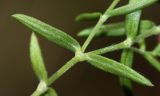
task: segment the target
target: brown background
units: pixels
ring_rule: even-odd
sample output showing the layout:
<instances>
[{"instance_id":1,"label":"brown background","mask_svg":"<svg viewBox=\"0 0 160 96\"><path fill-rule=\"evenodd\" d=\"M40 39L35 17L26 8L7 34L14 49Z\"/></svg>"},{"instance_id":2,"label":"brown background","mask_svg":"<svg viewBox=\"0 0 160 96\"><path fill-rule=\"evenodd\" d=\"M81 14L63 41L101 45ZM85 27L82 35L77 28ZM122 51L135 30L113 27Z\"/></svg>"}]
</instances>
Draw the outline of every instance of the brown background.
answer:
<instances>
[{"instance_id":1,"label":"brown background","mask_svg":"<svg viewBox=\"0 0 160 96\"><path fill-rule=\"evenodd\" d=\"M73 19L76 15L82 12L104 11L109 4L110 4L112 0L0 0L0 45L1 43L0 50L0 96L29 96L33 92L37 85L38 81L33 72L31 68L28 53L29 37L30 39L31 30L28 29L21 24L16 22L11 16L12 14L19 13L30 15L48 23L70 34L83 44L85 38L80 38L75 35L81 29L91 25L96 23L95 22L89 23L91 22L75 23ZM86 63L80 63L65 74L53 84L54 88L58 91L59 96L123 96L123 93L119 85L118 79L117 77L99 70L93 67ZM147 77L154 83L156 87L151 88L140 85L134 83L134 91L137 96L160 96L160 82L160 73L153 68L140 56L136 54L136 61L133 68L142 73ZM57 70L68 60L73 56L73 54L62 48L54 44L39 36L40 40L41 47L42 47L46 65L50 75ZM155 21L158 25L160 22L160 15L159 11L160 5L156 4L155 5L146 9L143 14L143 19L149 19ZM91 50L109 45L125 38L103 38L101 39L94 39L89 50ZM155 37L148 39L148 44L150 50L156 43ZM118 60L120 52L116 52L105 55ZM107 22L119 21L123 21L125 17L121 16L112 18ZM122 0L121 4L125 4L127 0Z\"/></svg>"}]
</instances>

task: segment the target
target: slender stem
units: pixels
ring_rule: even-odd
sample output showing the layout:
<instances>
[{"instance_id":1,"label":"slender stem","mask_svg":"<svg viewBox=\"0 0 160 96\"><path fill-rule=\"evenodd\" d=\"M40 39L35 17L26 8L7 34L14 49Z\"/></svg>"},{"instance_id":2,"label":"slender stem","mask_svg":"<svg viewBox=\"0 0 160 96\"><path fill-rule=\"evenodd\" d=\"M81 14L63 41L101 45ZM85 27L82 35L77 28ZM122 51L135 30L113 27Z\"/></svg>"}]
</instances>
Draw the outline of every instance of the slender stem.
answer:
<instances>
[{"instance_id":1,"label":"slender stem","mask_svg":"<svg viewBox=\"0 0 160 96\"><path fill-rule=\"evenodd\" d=\"M153 35L157 35L160 34L160 26L154 26L156 27L151 28L153 29L147 30L136 37L135 41L133 42L139 42L139 41L144 39Z\"/></svg>"},{"instance_id":2,"label":"slender stem","mask_svg":"<svg viewBox=\"0 0 160 96\"><path fill-rule=\"evenodd\" d=\"M77 63L82 61L86 60L86 56L85 58L86 55L80 52L77 52L75 57L74 57L70 60L63 66L55 73L48 79L47 83L42 81L40 82L36 90L36 92L35 90L31 96L39 96L44 93L48 90L48 87L46 86L49 86L59 78L71 68Z\"/></svg>"},{"instance_id":3,"label":"slender stem","mask_svg":"<svg viewBox=\"0 0 160 96\"><path fill-rule=\"evenodd\" d=\"M101 54L108 53L106 52L111 52L117 50L128 48L131 46L131 42L130 39L128 39L124 41L117 44L113 45L103 48L93 51L87 53Z\"/></svg>"},{"instance_id":4,"label":"slender stem","mask_svg":"<svg viewBox=\"0 0 160 96\"><path fill-rule=\"evenodd\" d=\"M61 68L49 78L48 83L49 86L51 84L55 81L67 71L71 68L77 63L79 62L79 58L75 57L73 58L69 61Z\"/></svg>"},{"instance_id":5,"label":"slender stem","mask_svg":"<svg viewBox=\"0 0 160 96\"><path fill-rule=\"evenodd\" d=\"M112 10L118 3L120 0L114 0L112 4L111 5L100 18L96 25L93 29L91 33L86 40L82 47L82 52L84 52L94 37L96 33L100 31L100 28L103 24L110 16L109 17L108 12Z\"/></svg>"},{"instance_id":6,"label":"slender stem","mask_svg":"<svg viewBox=\"0 0 160 96\"><path fill-rule=\"evenodd\" d=\"M100 19L96 25L93 29L91 33L88 37L84 44L83 44L82 48L82 52L84 52L90 43L93 38L97 32L99 32L100 27L102 26L105 21L110 17L106 15L102 15Z\"/></svg>"},{"instance_id":7,"label":"slender stem","mask_svg":"<svg viewBox=\"0 0 160 96\"><path fill-rule=\"evenodd\" d=\"M88 52L89 53L100 54L104 54L108 52L112 52L113 51L127 48L132 45L135 43L141 42L141 40L151 36L154 35L160 34L160 26L158 26L153 28L149 30L147 30L147 31L142 33L136 37L134 42L130 41L131 40L126 40L117 44L102 48L99 49L94 51ZM128 44L132 44L131 45L127 45L127 43L128 41Z\"/></svg>"},{"instance_id":8,"label":"slender stem","mask_svg":"<svg viewBox=\"0 0 160 96\"><path fill-rule=\"evenodd\" d=\"M114 0L113 2L106 11L105 14L108 14L108 12L115 8L120 1L121 0Z\"/></svg>"},{"instance_id":9,"label":"slender stem","mask_svg":"<svg viewBox=\"0 0 160 96\"><path fill-rule=\"evenodd\" d=\"M42 81L41 80L37 88L33 93L31 96L39 96L47 91L48 89L46 82Z\"/></svg>"},{"instance_id":10,"label":"slender stem","mask_svg":"<svg viewBox=\"0 0 160 96\"><path fill-rule=\"evenodd\" d=\"M144 51L137 48L131 47L130 49L137 53L141 54L142 55L149 53L149 52Z\"/></svg>"},{"instance_id":11,"label":"slender stem","mask_svg":"<svg viewBox=\"0 0 160 96\"><path fill-rule=\"evenodd\" d=\"M154 57L157 56L156 54L152 53L152 51L146 51L145 49L141 49L141 48L140 49L133 47L129 48L130 50L132 50L137 53L142 55L146 55L146 54L151 56L154 56ZM144 47L141 47L144 48ZM142 45L143 46L143 45Z\"/></svg>"}]
</instances>

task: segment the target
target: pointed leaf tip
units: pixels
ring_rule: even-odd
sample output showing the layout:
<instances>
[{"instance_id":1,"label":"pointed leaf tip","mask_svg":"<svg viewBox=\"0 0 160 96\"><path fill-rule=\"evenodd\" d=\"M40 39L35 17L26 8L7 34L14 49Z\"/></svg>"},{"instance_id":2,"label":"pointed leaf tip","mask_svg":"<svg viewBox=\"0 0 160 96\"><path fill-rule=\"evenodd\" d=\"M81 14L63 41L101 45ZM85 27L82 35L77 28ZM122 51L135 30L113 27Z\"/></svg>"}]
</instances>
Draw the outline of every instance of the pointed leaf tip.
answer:
<instances>
[{"instance_id":1,"label":"pointed leaf tip","mask_svg":"<svg viewBox=\"0 0 160 96\"><path fill-rule=\"evenodd\" d=\"M104 71L117 75L122 77L127 78L134 81L147 86L153 86L153 84L149 81L151 80L149 80L132 69L124 65L119 63L119 62L112 60L108 58L103 57L103 56L92 54L88 54L88 62L92 65Z\"/></svg>"},{"instance_id":2,"label":"pointed leaf tip","mask_svg":"<svg viewBox=\"0 0 160 96\"><path fill-rule=\"evenodd\" d=\"M76 22L83 21L88 20L86 21L94 20L98 20L102 14L103 13L97 12L93 12L91 13L82 13L78 15L75 19Z\"/></svg>"},{"instance_id":3,"label":"pointed leaf tip","mask_svg":"<svg viewBox=\"0 0 160 96\"><path fill-rule=\"evenodd\" d=\"M74 52L81 49L80 44L73 38L64 32L47 24L35 18L22 14L16 14L11 16L16 19L23 24L35 32L41 35L47 39L59 45L64 47L65 48L70 50Z\"/></svg>"},{"instance_id":4,"label":"pointed leaf tip","mask_svg":"<svg viewBox=\"0 0 160 96\"><path fill-rule=\"evenodd\" d=\"M39 79L40 80L47 81L48 76L44 63L42 56L41 51L37 38L35 34L34 33L31 35L30 50L30 58L32 63L32 67L35 73Z\"/></svg>"}]
</instances>

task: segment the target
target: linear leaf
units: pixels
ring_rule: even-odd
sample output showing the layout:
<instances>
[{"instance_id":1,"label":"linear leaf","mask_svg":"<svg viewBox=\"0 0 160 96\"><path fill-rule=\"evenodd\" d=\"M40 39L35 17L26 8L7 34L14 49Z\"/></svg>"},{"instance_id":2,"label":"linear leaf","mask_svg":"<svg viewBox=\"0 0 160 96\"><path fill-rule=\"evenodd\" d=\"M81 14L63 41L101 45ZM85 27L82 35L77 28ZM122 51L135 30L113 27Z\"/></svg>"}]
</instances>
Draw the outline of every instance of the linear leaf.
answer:
<instances>
[{"instance_id":1,"label":"linear leaf","mask_svg":"<svg viewBox=\"0 0 160 96\"><path fill-rule=\"evenodd\" d=\"M138 31L139 27L141 31L140 24L140 19L142 11L141 10L137 10L139 11L136 11L126 15L125 26L126 35L127 39L131 39L133 42L134 40L137 35L139 30ZM123 50L121 57L121 63L130 68L132 68L133 64L134 53L133 50L130 50L127 49ZM132 83L130 79L124 78L120 78L120 82L123 89L126 95L133 96ZM129 4L131 4L139 1L137 0L129 0Z\"/></svg>"},{"instance_id":2,"label":"linear leaf","mask_svg":"<svg viewBox=\"0 0 160 96\"><path fill-rule=\"evenodd\" d=\"M91 54L89 54L88 57L88 62L94 66L104 71L120 76L126 78L130 79L136 82L140 83L144 85L151 86L153 86L151 82L143 76L138 73L130 68L120 63L115 61L108 58L103 57L99 55Z\"/></svg>"},{"instance_id":3,"label":"linear leaf","mask_svg":"<svg viewBox=\"0 0 160 96\"><path fill-rule=\"evenodd\" d=\"M141 11L138 10L138 11L131 13L126 16L126 20L125 25L126 29L125 27L127 34L127 38L129 38L133 40L134 40L138 32L139 27L140 23Z\"/></svg>"},{"instance_id":4,"label":"linear leaf","mask_svg":"<svg viewBox=\"0 0 160 96\"><path fill-rule=\"evenodd\" d=\"M126 15L125 26L126 35L127 39L131 39L132 41L133 42L138 33L139 30L138 30L140 27L140 20L142 11L140 10L138 10L136 11ZM123 51L121 57L121 63L130 68L132 68L134 56L134 52L131 50L126 49L124 50ZM132 85L132 84L131 80L130 80L126 78L120 78L120 82L124 92L125 92L126 95L130 95L133 96ZM139 1L140 0L129 0L129 4L135 3Z\"/></svg>"},{"instance_id":5,"label":"linear leaf","mask_svg":"<svg viewBox=\"0 0 160 96\"><path fill-rule=\"evenodd\" d=\"M133 64L134 52L132 50L126 49L124 50L123 51L121 57L121 63L125 65L126 66L127 66L131 68ZM121 85L126 93L126 94L130 94L132 96L133 92L132 94L132 83L130 79L124 78L120 78L120 81Z\"/></svg>"},{"instance_id":6,"label":"linear leaf","mask_svg":"<svg viewBox=\"0 0 160 96\"><path fill-rule=\"evenodd\" d=\"M124 22L117 22L119 23L114 23L108 24L101 26L100 31L100 32L96 34L97 37L102 36L124 36L125 34L125 26ZM153 28L155 25L155 23L149 20L142 20L140 24L140 31L141 31L147 30ZM78 36L86 37L89 36L90 33L93 29L93 27L89 27L91 28L87 28L83 30L78 33Z\"/></svg>"},{"instance_id":7,"label":"linear leaf","mask_svg":"<svg viewBox=\"0 0 160 96\"><path fill-rule=\"evenodd\" d=\"M102 26L101 25L100 32L96 33L96 36L120 36L125 34L124 30L123 26L124 28L124 23L120 22L118 23L107 24ZM93 29L93 27L89 27L91 28L87 28L83 30L78 33L78 36L89 36L89 35Z\"/></svg>"},{"instance_id":8,"label":"linear leaf","mask_svg":"<svg viewBox=\"0 0 160 96\"><path fill-rule=\"evenodd\" d=\"M129 4L128 4L124 6L114 9L109 12L108 11L108 15L113 16L115 16L127 14L138 10L149 6L157 2L159 0L140 0L135 3Z\"/></svg>"},{"instance_id":9,"label":"linear leaf","mask_svg":"<svg viewBox=\"0 0 160 96\"><path fill-rule=\"evenodd\" d=\"M158 40L158 43L154 49L153 48L152 54L157 55L155 56L160 56L160 45ZM159 40L159 37L158 38Z\"/></svg>"},{"instance_id":10,"label":"linear leaf","mask_svg":"<svg viewBox=\"0 0 160 96\"><path fill-rule=\"evenodd\" d=\"M103 13L98 12L94 12L92 13L82 13L78 15L75 19L75 21L80 22L78 21L83 21L88 20L86 21L91 20L98 20L102 14Z\"/></svg>"},{"instance_id":11,"label":"linear leaf","mask_svg":"<svg viewBox=\"0 0 160 96\"><path fill-rule=\"evenodd\" d=\"M12 16L23 24L27 26L29 28L48 39L49 40L55 43L68 49L74 52L80 49L80 45L79 44L76 40L64 32L49 25L39 20L29 16L21 14L16 14Z\"/></svg>"},{"instance_id":12,"label":"linear leaf","mask_svg":"<svg viewBox=\"0 0 160 96\"><path fill-rule=\"evenodd\" d=\"M149 63L149 64L159 71L160 71L160 62L152 56L148 54L145 54L143 55L145 58Z\"/></svg>"},{"instance_id":13,"label":"linear leaf","mask_svg":"<svg viewBox=\"0 0 160 96\"><path fill-rule=\"evenodd\" d=\"M44 63L42 56L40 47L36 36L34 33L32 33L30 45L30 57L32 64L33 69L35 72L35 73L40 80L46 81L48 76L47 77L47 73Z\"/></svg>"}]
</instances>

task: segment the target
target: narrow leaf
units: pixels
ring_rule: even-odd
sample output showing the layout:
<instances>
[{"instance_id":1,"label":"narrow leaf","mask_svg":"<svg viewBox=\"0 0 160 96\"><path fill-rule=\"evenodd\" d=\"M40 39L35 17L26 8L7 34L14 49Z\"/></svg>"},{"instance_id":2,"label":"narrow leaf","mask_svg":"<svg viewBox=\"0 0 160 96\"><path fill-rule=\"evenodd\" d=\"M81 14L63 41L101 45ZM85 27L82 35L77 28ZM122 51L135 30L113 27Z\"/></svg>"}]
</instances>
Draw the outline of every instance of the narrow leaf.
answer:
<instances>
[{"instance_id":1,"label":"narrow leaf","mask_svg":"<svg viewBox=\"0 0 160 96\"><path fill-rule=\"evenodd\" d=\"M125 65L126 66L130 67L131 68L133 63L134 53L132 50L126 49L122 52L121 59L121 63ZM130 79L124 78L120 78L120 82L122 87L123 87L123 91L124 90L126 94L130 94L132 96L133 92L132 91L132 83Z\"/></svg>"},{"instance_id":2,"label":"narrow leaf","mask_svg":"<svg viewBox=\"0 0 160 96\"><path fill-rule=\"evenodd\" d=\"M140 54L149 62L149 64L159 71L160 71L160 62L153 56L151 55L153 54L148 53L142 53L144 54ZM140 51L141 50L145 52L146 50L146 45L145 40L141 39L140 38L141 42L139 42L140 47Z\"/></svg>"},{"instance_id":3,"label":"narrow leaf","mask_svg":"<svg viewBox=\"0 0 160 96\"><path fill-rule=\"evenodd\" d=\"M21 14L16 14L12 16L23 24L25 25L32 30L43 36L47 39L55 43L68 49L74 52L78 50L80 50L80 46L78 42L73 38L67 34L62 31L51 26L39 20L29 16Z\"/></svg>"},{"instance_id":4,"label":"narrow leaf","mask_svg":"<svg viewBox=\"0 0 160 96\"><path fill-rule=\"evenodd\" d=\"M102 36L125 36L125 26L124 22L117 22L119 23L114 23L108 24L101 26L100 31L101 32L97 33L96 34L97 37ZM140 31L142 31L150 29L154 27L155 25L155 23L151 21L147 20L142 20L140 24ZM91 28L87 28L83 30L78 33L78 36L86 37L89 36L89 35L93 29L93 27L89 27Z\"/></svg>"},{"instance_id":5,"label":"narrow leaf","mask_svg":"<svg viewBox=\"0 0 160 96\"><path fill-rule=\"evenodd\" d=\"M30 48L30 57L32 64L33 69L35 72L35 73L40 80L46 81L48 76L47 77L47 73L44 63L42 56L41 51L37 38L35 34L33 33L31 37Z\"/></svg>"},{"instance_id":6,"label":"narrow leaf","mask_svg":"<svg viewBox=\"0 0 160 96\"><path fill-rule=\"evenodd\" d=\"M144 85L151 86L153 86L151 82L143 76L138 73L130 68L126 66L115 61L108 58L103 57L99 55L91 54L89 54L88 57L88 62L94 66L104 71L120 76L126 78L130 79L136 82L140 83Z\"/></svg>"},{"instance_id":7,"label":"narrow leaf","mask_svg":"<svg viewBox=\"0 0 160 96\"><path fill-rule=\"evenodd\" d=\"M102 14L103 13L98 12L95 12L91 13L82 13L75 18L75 21L80 22L78 21L83 21L88 20L86 21L90 20L88 21L93 20L98 20Z\"/></svg>"},{"instance_id":8,"label":"narrow leaf","mask_svg":"<svg viewBox=\"0 0 160 96\"><path fill-rule=\"evenodd\" d=\"M138 10L149 6L157 2L159 0L140 0L135 3L129 4L128 4L124 6L117 8L109 12L108 11L108 15L113 16L115 16L127 14Z\"/></svg>"},{"instance_id":9,"label":"narrow leaf","mask_svg":"<svg viewBox=\"0 0 160 96\"><path fill-rule=\"evenodd\" d=\"M128 14L126 17L125 27L127 28L125 28L127 33L127 38L129 38L133 40L134 40L138 32L140 20L141 15L141 11L136 11L136 12Z\"/></svg>"},{"instance_id":10,"label":"narrow leaf","mask_svg":"<svg viewBox=\"0 0 160 96\"><path fill-rule=\"evenodd\" d=\"M152 56L148 54L145 54L143 55L145 58L149 63L149 64L159 71L160 71L160 62Z\"/></svg>"},{"instance_id":11,"label":"narrow leaf","mask_svg":"<svg viewBox=\"0 0 160 96\"><path fill-rule=\"evenodd\" d=\"M101 26L100 28L100 32L96 33L96 36L121 36L125 34L124 28L122 27L124 27L124 23L120 22L116 23L114 23ZM93 29L93 27L89 27L91 28L87 28L83 30L78 33L78 36L86 36L84 37L88 36L89 36L89 35Z\"/></svg>"},{"instance_id":12,"label":"narrow leaf","mask_svg":"<svg viewBox=\"0 0 160 96\"><path fill-rule=\"evenodd\" d=\"M47 92L44 96L58 96L56 92L53 88L49 88Z\"/></svg>"},{"instance_id":13,"label":"narrow leaf","mask_svg":"<svg viewBox=\"0 0 160 96\"><path fill-rule=\"evenodd\" d=\"M138 33L139 30L138 30L140 27L140 19L142 11L141 10L137 10L139 11L136 11L126 15L125 23L125 27L126 35L127 39L131 39L132 41L133 42ZM134 53L133 50L130 50L127 49L123 50L121 57L121 63L130 68L132 68L133 64ZM126 96L133 96L132 84L131 80L126 78L121 78L120 76L120 82L124 92L125 92ZM140 0L129 0L129 4L135 3L139 1Z\"/></svg>"},{"instance_id":14,"label":"narrow leaf","mask_svg":"<svg viewBox=\"0 0 160 96\"><path fill-rule=\"evenodd\" d=\"M157 55L155 56L160 56L160 44L158 43L156 47L153 49L152 54Z\"/></svg>"}]
</instances>

